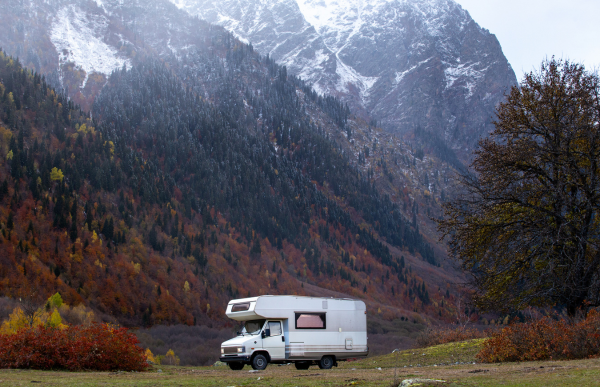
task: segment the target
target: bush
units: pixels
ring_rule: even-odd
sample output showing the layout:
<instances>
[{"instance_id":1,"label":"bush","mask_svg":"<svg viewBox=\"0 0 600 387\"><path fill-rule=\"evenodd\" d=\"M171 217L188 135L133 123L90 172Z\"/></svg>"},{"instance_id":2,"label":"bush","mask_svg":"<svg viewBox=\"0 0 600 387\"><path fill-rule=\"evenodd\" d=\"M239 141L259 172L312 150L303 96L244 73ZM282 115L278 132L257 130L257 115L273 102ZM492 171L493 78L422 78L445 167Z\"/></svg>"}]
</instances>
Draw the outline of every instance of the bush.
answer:
<instances>
[{"instance_id":1,"label":"bush","mask_svg":"<svg viewBox=\"0 0 600 387\"><path fill-rule=\"evenodd\" d=\"M487 337L489 333L473 328L468 328L464 326L460 326L456 327L429 327L418 336L416 342L419 347L426 347L443 344Z\"/></svg>"},{"instance_id":2,"label":"bush","mask_svg":"<svg viewBox=\"0 0 600 387\"><path fill-rule=\"evenodd\" d=\"M27 329L23 329L12 335L0 335L0 368L41 369L41 370L58 369L73 371L89 370L106 371L116 370L133 371L144 371L149 367L143 349L137 346L138 341L136 337L125 328L114 328L106 324L94 324L88 327L74 326L67 326L62 329L40 326Z\"/></svg>"},{"instance_id":3,"label":"bush","mask_svg":"<svg viewBox=\"0 0 600 387\"><path fill-rule=\"evenodd\" d=\"M557 320L546 317L534 322L513 324L492 335L484 344L483 348L477 356L483 362L529 361L544 360L561 360L590 358L600 355L600 313L593 309L585 319L575 322L570 322L563 319Z\"/></svg>"}]
</instances>

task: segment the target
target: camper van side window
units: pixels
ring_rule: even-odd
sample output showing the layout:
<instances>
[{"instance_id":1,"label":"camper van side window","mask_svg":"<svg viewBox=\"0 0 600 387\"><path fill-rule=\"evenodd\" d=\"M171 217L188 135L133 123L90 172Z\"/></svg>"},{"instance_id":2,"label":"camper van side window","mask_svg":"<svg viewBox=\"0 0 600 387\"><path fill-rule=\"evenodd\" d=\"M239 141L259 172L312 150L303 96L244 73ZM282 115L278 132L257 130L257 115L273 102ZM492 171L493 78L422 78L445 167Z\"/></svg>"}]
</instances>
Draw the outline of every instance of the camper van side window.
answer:
<instances>
[{"instance_id":1,"label":"camper van side window","mask_svg":"<svg viewBox=\"0 0 600 387\"><path fill-rule=\"evenodd\" d=\"M295 325L296 329L326 329L326 313L295 313Z\"/></svg>"},{"instance_id":2,"label":"camper van side window","mask_svg":"<svg viewBox=\"0 0 600 387\"><path fill-rule=\"evenodd\" d=\"M250 303L239 303L237 304L233 304L232 307L231 312L236 312L245 311L249 310L250 306Z\"/></svg>"}]
</instances>

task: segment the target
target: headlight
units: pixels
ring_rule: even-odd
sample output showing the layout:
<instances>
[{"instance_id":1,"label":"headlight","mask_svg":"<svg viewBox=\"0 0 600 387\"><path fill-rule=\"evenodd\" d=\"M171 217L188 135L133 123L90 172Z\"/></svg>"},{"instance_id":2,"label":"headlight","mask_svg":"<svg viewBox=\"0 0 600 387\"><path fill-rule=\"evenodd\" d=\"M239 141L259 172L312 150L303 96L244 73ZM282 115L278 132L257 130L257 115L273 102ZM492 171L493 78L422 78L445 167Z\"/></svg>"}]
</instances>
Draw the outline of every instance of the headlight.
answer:
<instances>
[{"instance_id":1,"label":"headlight","mask_svg":"<svg viewBox=\"0 0 600 387\"><path fill-rule=\"evenodd\" d=\"M238 353L243 353L245 352L245 348L243 345L242 347L238 347L237 349Z\"/></svg>"},{"instance_id":2,"label":"headlight","mask_svg":"<svg viewBox=\"0 0 600 387\"><path fill-rule=\"evenodd\" d=\"M224 354L224 348L221 348L221 354Z\"/></svg>"}]
</instances>

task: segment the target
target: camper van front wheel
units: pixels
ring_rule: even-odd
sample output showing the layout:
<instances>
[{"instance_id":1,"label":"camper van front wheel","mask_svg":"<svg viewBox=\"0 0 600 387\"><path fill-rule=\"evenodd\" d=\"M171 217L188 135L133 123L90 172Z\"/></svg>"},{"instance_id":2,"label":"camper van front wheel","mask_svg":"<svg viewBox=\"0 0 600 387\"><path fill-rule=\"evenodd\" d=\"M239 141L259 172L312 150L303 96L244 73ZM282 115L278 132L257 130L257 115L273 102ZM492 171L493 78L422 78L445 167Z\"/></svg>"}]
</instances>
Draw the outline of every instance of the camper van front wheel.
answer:
<instances>
[{"instance_id":1,"label":"camper van front wheel","mask_svg":"<svg viewBox=\"0 0 600 387\"><path fill-rule=\"evenodd\" d=\"M252 360L251 366L252 365L253 370L264 370L267 366L268 362L265 356L261 354L257 354Z\"/></svg>"},{"instance_id":2,"label":"camper van front wheel","mask_svg":"<svg viewBox=\"0 0 600 387\"><path fill-rule=\"evenodd\" d=\"M331 356L323 356L319 362L319 364L318 364L320 369L330 369L333 367L334 363L334 358Z\"/></svg>"}]
</instances>

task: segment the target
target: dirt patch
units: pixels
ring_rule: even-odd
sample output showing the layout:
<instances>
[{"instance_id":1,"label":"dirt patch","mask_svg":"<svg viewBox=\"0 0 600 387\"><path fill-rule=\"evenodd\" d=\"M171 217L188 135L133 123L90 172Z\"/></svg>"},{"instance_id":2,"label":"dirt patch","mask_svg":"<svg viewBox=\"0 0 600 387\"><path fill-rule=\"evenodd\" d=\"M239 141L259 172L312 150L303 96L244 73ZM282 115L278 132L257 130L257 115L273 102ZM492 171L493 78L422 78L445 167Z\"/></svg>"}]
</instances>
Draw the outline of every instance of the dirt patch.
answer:
<instances>
[{"instance_id":1,"label":"dirt patch","mask_svg":"<svg viewBox=\"0 0 600 387\"><path fill-rule=\"evenodd\" d=\"M317 376L321 376L324 374L320 374L316 373L318 374L312 374L300 375L296 375L292 377L310 377Z\"/></svg>"}]
</instances>

